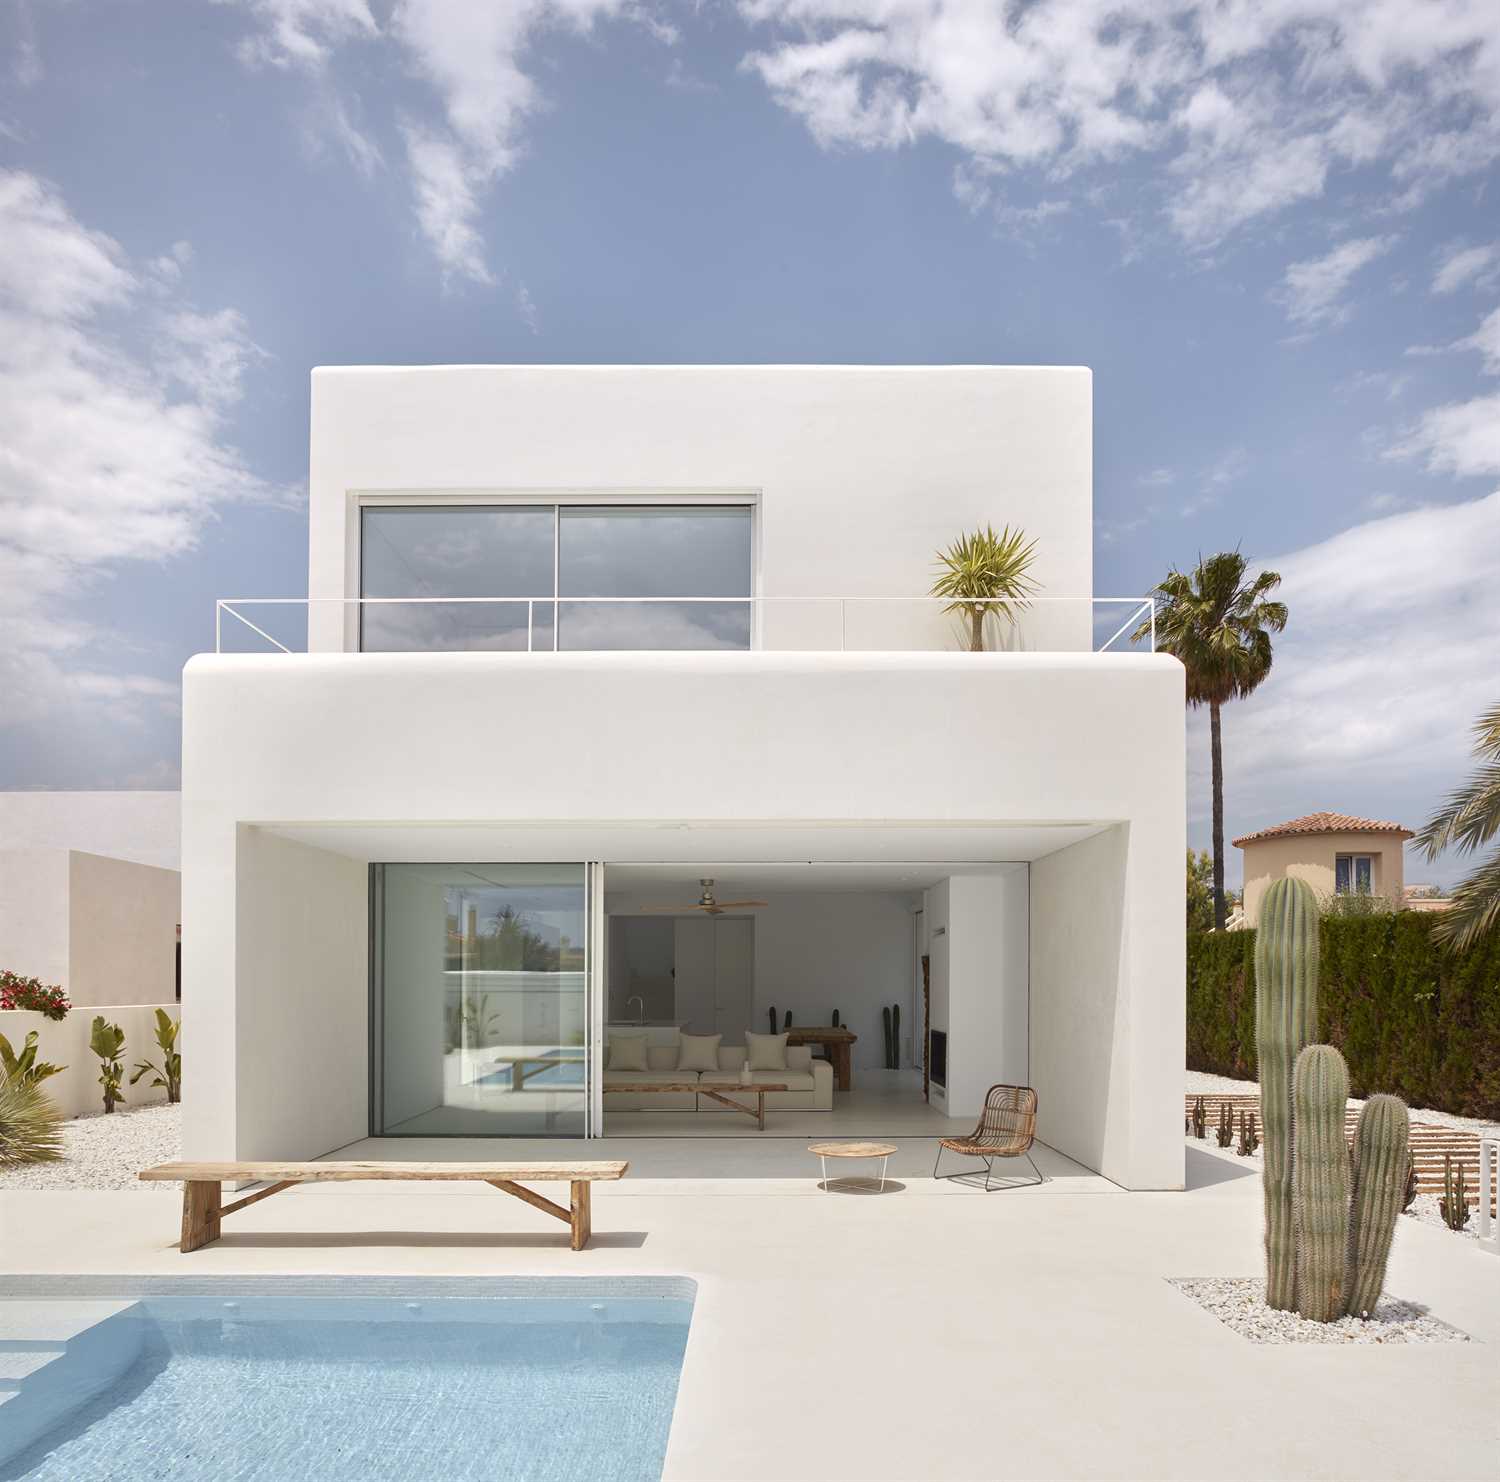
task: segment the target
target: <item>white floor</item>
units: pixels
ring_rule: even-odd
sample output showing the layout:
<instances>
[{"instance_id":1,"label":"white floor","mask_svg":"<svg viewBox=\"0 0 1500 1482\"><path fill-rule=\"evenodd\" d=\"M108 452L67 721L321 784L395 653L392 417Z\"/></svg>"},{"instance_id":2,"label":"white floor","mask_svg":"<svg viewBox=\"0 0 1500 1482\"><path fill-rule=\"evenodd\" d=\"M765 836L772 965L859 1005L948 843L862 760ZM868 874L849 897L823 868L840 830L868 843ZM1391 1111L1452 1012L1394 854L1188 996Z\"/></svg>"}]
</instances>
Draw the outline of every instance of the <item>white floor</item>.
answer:
<instances>
[{"instance_id":1,"label":"white floor","mask_svg":"<svg viewBox=\"0 0 1500 1482\"><path fill-rule=\"evenodd\" d=\"M223 1240L185 1258L177 1251L177 1201L120 1192L0 1192L0 1266L21 1294L27 1273L161 1273L232 1279L250 1273L685 1275L697 1281L697 1299L666 1464L671 1482L882 1482L887 1479L1492 1479L1500 1446L1500 1260L1440 1231L1405 1221L1397 1234L1388 1286L1479 1341L1431 1346L1259 1347L1233 1332L1168 1284L1167 1276L1251 1276L1261 1269L1259 1180L1235 1158L1189 1146L1186 1193L1129 1194L1041 1150L1047 1185L988 1195L921 1176L930 1140L903 1142L901 1174L883 1197L846 1197L818 1192L816 1164L792 1137L622 1140L617 1150L640 1162L625 1181L596 1189L593 1246L572 1254L561 1226L501 1193L465 1185L330 1185L289 1191L230 1216ZM711 1155L718 1178L693 1178L687 1165ZM462 1156L463 1141L437 1143L445 1156Z\"/></svg>"}]
</instances>

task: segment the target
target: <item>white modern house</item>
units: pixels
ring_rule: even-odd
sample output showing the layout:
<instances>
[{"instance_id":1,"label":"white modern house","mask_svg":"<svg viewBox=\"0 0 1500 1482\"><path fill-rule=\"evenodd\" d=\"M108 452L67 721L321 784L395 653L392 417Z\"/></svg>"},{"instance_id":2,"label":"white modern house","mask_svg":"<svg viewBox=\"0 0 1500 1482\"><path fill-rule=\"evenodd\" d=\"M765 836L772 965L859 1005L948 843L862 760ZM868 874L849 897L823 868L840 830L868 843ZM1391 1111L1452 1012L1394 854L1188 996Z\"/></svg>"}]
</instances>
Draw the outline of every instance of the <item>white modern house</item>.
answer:
<instances>
[{"instance_id":1,"label":"white modern house","mask_svg":"<svg viewBox=\"0 0 1500 1482\"><path fill-rule=\"evenodd\" d=\"M1091 375L1085 368L500 366L317 369L312 384L309 602L223 602L218 652L193 658L184 675L184 978L193 1034L186 1089L186 1157L313 1157L371 1136L398 1158L410 1137L721 1135L733 1112L694 1085L773 1084L764 1134L832 1114L847 1129L872 1091L941 1127L976 1115L992 1082L1035 1086L1040 1141L1128 1188L1182 1186L1184 726L1181 666L1132 637L1151 605L1092 598ZM1035 602L987 618L986 652L966 652L966 623L929 598L935 551L983 524L1020 526L1037 541ZM843 1025L856 1035L846 1090L813 1046L766 1044L775 1027Z\"/></svg>"}]
</instances>

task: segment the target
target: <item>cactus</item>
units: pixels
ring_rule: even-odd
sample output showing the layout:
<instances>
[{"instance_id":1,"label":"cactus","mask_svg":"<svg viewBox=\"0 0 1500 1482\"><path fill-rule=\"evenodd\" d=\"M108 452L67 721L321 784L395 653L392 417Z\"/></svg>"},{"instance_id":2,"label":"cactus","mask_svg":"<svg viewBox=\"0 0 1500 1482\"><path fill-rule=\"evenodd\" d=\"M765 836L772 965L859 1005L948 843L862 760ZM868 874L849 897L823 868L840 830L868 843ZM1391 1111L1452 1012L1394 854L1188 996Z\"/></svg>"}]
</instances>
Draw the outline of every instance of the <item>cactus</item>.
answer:
<instances>
[{"instance_id":1,"label":"cactus","mask_svg":"<svg viewBox=\"0 0 1500 1482\"><path fill-rule=\"evenodd\" d=\"M1402 1211L1409 1209L1414 1202L1418 1192L1418 1182L1415 1161L1409 1147L1406 1156L1406 1169L1403 1193Z\"/></svg>"},{"instance_id":2,"label":"cactus","mask_svg":"<svg viewBox=\"0 0 1500 1482\"><path fill-rule=\"evenodd\" d=\"M1191 1116L1192 1133L1195 1138L1201 1140L1206 1137L1206 1112L1204 1098L1200 1095L1195 1100Z\"/></svg>"},{"instance_id":3,"label":"cactus","mask_svg":"<svg viewBox=\"0 0 1500 1482\"><path fill-rule=\"evenodd\" d=\"M1470 1217L1466 1194L1464 1168L1461 1161L1456 1164L1450 1152L1444 1154L1444 1195L1440 1201L1440 1211L1445 1224L1453 1231L1462 1231Z\"/></svg>"},{"instance_id":4,"label":"cactus","mask_svg":"<svg viewBox=\"0 0 1500 1482\"><path fill-rule=\"evenodd\" d=\"M783 1032L787 1032L791 1029L793 1021L792 1011L788 1010L784 1014Z\"/></svg>"},{"instance_id":5,"label":"cactus","mask_svg":"<svg viewBox=\"0 0 1500 1482\"><path fill-rule=\"evenodd\" d=\"M1220 1103L1218 1126L1216 1132L1217 1145L1221 1148L1227 1148L1231 1146L1234 1136L1233 1113L1227 1100Z\"/></svg>"},{"instance_id":6,"label":"cactus","mask_svg":"<svg viewBox=\"0 0 1500 1482\"><path fill-rule=\"evenodd\" d=\"M1409 1157L1409 1115L1405 1104L1394 1096L1377 1095L1370 1098L1360 1113L1355 1136L1353 1178L1345 1285L1345 1312L1362 1317L1373 1313L1380 1297L1396 1221L1401 1209Z\"/></svg>"},{"instance_id":7,"label":"cactus","mask_svg":"<svg viewBox=\"0 0 1500 1482\"><path fill-rule=\"evenodd\" d=\"M1305 1047L1295 1062L1293 1085L1293 1117L1296 1134L1292 1177L1297 1311L1308 1320L1326 1322L1342 1316L1349 1219L1349 1156L1344 1134L1345 1108L1348 1097L1348 1072L1341 1053L1330 1046L1316 1044Z\"/></svg>"},{"instance_id":8,"label":"cactus","mask_svg":"<svg viewBox=\"0 0 1500 1482\"><path fill-rule=\"evenodd\" d=\"M900 1063L900 1003L892 1005L892 1017L891 1044L889 1066L893 1069L899 1069Z\"/></svg>"},{"instance_id":9,"label":"cactus","mask_svg":"<svg viewBox=\"0 0 1500 1482\"><path fill-rule=\"evenodd\" d=\"M1256 1009L1256 1044L1261 1092L1261 1122L1265 1150L1263 1179L1267 1268L1267 1304L1276 1310L1296 1309L1296 1263L1292 1187L1292 1082L1295 1059L1317 1033L1318 905L1312 888L1300 880L1285 878L1271 882L1262 902L1255 951Z\"/></svg>"},{"instance_id":10,"label":"cactus","mask_svg":"<svg viewBox=\"0 0 1500 1482\"><path fill-rule=\"evenodd\" d=\"M834 1009L832 1013L832 1017L831 1022L833 1028L840 1028L840 1010Z\"/></svg>"},{"instance_id":11,"label":"cactus","mask_svg":"<svg viewBox=\"0 0 1500 1482\"><path fill-rule=\"evenodd\" d=\"M892 1030L892 1019L890 1006L884 1006L882 1010L882 1018L884 1041L884 1063L887 1068L891 1065Z\"/></svg>"},{"instance_id":12,"label":"cactus","mask_svg":"<svg viewBox=\"0 0 1500 1482\"><path fill-rule=\"evenodd\" d=\"M1239 1156L1252 1156L1259 1144L1256 1119L1254 1111L1242 1111L1239 1115L1239 1137L1237 1152Z\"/></svg>"},{"instance_id":13,"label":"cactus","mask_svg":"<svg viewBox=\"0 0 1500 1482\"><path fill-rule=\"evenodd\" d=\"M774 1036L778 1030L778 1023L777 1012L774 1005L769 1007L769 1032Z\"/></svg>"}]
</instances>

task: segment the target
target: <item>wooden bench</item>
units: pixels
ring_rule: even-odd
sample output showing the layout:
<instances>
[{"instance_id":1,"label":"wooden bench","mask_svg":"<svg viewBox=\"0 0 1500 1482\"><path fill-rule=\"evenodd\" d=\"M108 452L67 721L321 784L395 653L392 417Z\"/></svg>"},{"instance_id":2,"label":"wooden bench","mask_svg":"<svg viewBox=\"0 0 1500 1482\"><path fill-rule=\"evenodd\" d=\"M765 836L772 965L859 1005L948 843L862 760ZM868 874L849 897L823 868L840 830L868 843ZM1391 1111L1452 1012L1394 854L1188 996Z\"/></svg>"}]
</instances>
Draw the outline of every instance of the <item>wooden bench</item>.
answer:
<instances>
[{"instance_id":1,"label":"wooden bench","mask_svg":"<svg viewBox=\"0 0 1500 1482\"><path fill-rule=\"evenodd\" d=\"M302 1182L376 1180L482 1181L569 1224L571 1249L583 1250L591 1236L591 1182L621 1179L630 1168L626 1161L504 1163L448 1163L321 1161L313 1162L170 1162L139 1172L139 1179L149 1181L179 1181L183 1183L183 1210L180 1249L184 1254L219 1239L221 1218ZM523 1186L523 1182L569 1182L571 1207L566 1208ZM270 1185L229 1203L222 1203L221 1184L227 1181L254 1181Z\"/></svg>"}]
</instances>

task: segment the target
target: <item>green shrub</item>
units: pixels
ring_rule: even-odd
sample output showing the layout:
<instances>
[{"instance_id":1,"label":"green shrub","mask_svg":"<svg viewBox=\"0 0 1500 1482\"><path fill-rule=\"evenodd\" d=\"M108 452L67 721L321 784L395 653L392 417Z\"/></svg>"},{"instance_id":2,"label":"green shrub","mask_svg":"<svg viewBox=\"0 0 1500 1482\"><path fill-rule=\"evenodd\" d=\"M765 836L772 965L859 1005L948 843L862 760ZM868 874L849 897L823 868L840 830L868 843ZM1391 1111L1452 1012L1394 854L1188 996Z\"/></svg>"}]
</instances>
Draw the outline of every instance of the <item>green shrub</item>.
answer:
<instances>
[{"instance_id":1,"label":"green shrub","mask_svg":"<svg viewBox=\"0 0 1500 1482\"><path fill-rule=\"evenodd\" d=\"M1319 1039L1340 1048L1348 1065L1352 1095L1363 1098L1380 1091L1397 1095L1410 1105L1494 1120L1500 1118L1500 931L1490 933L1465 953L1453 953L1435 942L1433 914L1406 911L1327 916L1322 922L1319 1009ZM1253 955L1256 932L1249 930L1187 937L1187 1068L1245 1079L1256 1079Z\"/></svg>"},{"instance_id":2,"label":"green shrub","mask_svg":"<svg viewBox=\"0 0 1500 1482\"><path fill-rule=\"evenodd\" d=\"M63 1156L62 1118L57 1107L35 1082L14 1079L0 1074L0 1167L57 1160Z\"/></svg>"}]
</instances>

